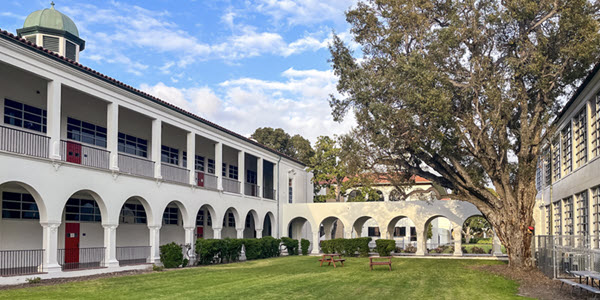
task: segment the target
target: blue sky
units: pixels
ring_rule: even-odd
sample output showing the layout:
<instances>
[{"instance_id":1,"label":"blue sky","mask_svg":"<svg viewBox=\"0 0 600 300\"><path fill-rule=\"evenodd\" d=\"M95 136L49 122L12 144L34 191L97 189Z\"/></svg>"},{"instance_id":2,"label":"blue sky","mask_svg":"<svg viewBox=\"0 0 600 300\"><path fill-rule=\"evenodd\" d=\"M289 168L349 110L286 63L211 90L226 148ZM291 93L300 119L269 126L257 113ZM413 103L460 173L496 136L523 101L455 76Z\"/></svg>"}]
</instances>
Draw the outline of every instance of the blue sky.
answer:
<instances>
[{"instance_id":1,"label":"blue sky","mask_svg":"<svg viewBox=\"0 0 600 300\"><path fill-rule=\"evenodd\" d=\"M56 9L73 18L87 47L80 55L80 62L85 65L200 115L227 128L248 136L259 126L281 127L292 134L299 133L314 142L317 136L346 133L355 124L352 116L340 124L332 121L327 95L335 93L336 79L328 63L329 53L327 47L333 30L354 48L343 12L355 4L355 0L313 0L191 1L68 1L56 0ZM0 14L0 28L14 33L21 27L27 15L36 10L50 7L49 1L8 0Z\"/></svg>"}]
</instances>

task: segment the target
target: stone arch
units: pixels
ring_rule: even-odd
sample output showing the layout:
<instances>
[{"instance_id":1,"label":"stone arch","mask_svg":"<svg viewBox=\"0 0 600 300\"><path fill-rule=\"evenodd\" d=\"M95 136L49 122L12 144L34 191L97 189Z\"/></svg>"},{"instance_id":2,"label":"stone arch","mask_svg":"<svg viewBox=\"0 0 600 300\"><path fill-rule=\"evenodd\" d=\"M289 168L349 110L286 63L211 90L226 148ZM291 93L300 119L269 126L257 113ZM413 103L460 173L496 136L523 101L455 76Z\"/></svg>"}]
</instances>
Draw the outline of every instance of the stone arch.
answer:
<instances>
[{"instance_id":1,"label":"stone arch","mask_svg":"<svg viewBox=\"0 0 600 300\"><path fill-rule=\"evenodd\" d=\"M121 212L123 208L128 201L133 200L140 202L144 209L146 216L147 221L146 224L150 225L155 224L155 217L154 213L150 204L144 197L137 195L132 195L134 196L127 197L123 203L121 205L119 211L119 220L117 221L121 222Z\"/></svg>"},{"instance_id":2,"label":"stone arch","mask_svg":"<svg viewBox=\"0 0 600 300\"><path fill-rule=\"evenodd\" d=\"M487 228L482 228L482 238L493 237L493 229L491 224L483 214L473 214L466 218L461 225L461 237L467 245L470 241L470 237L472 237L477 234L473 232L471 232L468 229L467 222L475 218L482 218L485 223L487 223Z\"/></svg>"},{"instance_id":3,"label":"stone arch","mask_svg":"<svg viewBox=\"0 0 600 300\"><path fill-rule=\"evenodd\" d=\"M9 181L0 183L0 190L4 188L9 187L13 185L23 189L32 196L34 200L38 210L40 223L48 221L48 212L46 208L46 204L37 189L29 184L19 181Z\"/></svg>"},{"instance_id":4,"label":"stone arch","mask_svg":"<svg viewBox=\"0 0 600 300\"><path fill-rule=\"evenodd\" d=\"M346 230L345 226L342 220L335 216L330 216L323 219L319 224L319 232L320 240L327 240L337 238L344 238L344 230Z\"/></svg>"},{"instance_id":5,"label":"stone arch","mask_svg":"<svg viewBox=\"0 0 600 300\"><path fill-rule=\"evenodd\" d=\"M100 195L96 192L90 189L80 189L74 192L69 193L67 197L64 197L64 201L62 198L63 215L66 208L67 203L71 198L79 196L88 196L92 198L96 203L100 211L101 219L102 224L109 224L114 221L117 221L118 217L116 218L110 214L106 203Z\"/></svg>"},{"instance_id":6,"label":"stone arch","mask_svg":"<svg viewBox=\"0 0 600 300\"><path fill-rule=\"evenodd\" d=\"M188 211L184 204L178 200L173 200L165 204L161 211L163 212L160 231L160 241L161 245L167 244L173 242L180 244L185 244L185 227L190 226L189 222L189 218ZM166 211L174 204L177 208L177 218L176 221L174 216L175 212L171 211ZM181 218L181 223L179 219L179 218Z\"/></svg>"},{"instance_id":7,"label":"stone arch","mask_svg":"<svg viewBox=\"0 0 600 300\"><path fill-rule=\"evenodd\" d=\"M405 250L410 246L414 247L416 248L418 239L417 236L417 226L414 222L410 217L404 215L400 215L393 218L389 221L386 228L385 227L387 238L396 240L396 244L398 248Z\"/></svg>"},{"instance_id":8,"label":"stone arch","mask_svg":"<svg viewBox=\"0 0 600 300\"><path fill-rule=\"evenodd\" d=\"M203 204L198 210L196 214L196 223L195 221L196 229L196 238L214 238L214 228L222 228L219 226L215 226L216 219L218 216L214 208L209 204Z\"/></svg>"},{"instance_id":9,"label":"stone arch","mask_svg":"<svg viewBox=\"0 0 600 300\"><path fill-rule=\"evenodd\" d=\"M369 236L368 228L367 231L363 232L363 226L368 223L371 219L374 222L376 226L372 226L370 227L375 227L374 232L372 232L373 236L377 238L381 237L381 234L380 227L382 223L377 220L376 218L369 216L363 216L359 217L353 222L352 227L352 231L354 232L354 236L352 237L364 237Z\"/></svg>"},{"instance_id":10,"label":"stone arch","mask_svg":"<svg viewBox=\"0 0 600 300\"><path fill-rule=\"evenodd\" d=\"M381 190L377 189L375 189L375 191L379 196L379 198L374 201L385 201L385 197L383 192Z\"/></svg>"},{"instance_id":11,"label":"stone arch","mask_svg":"<svg viewBox=\"0 0 600 300\"><path fill-rule=\"evenodd\" d=\"M460 225L458 225L445 215L437 214L436 215L430 216L425 223L423 230L424 234L424 241L420 242L419 241L419 245L423 244L423 249L431 251L433 249L439 248L443 246L448 246L453 245L456 235L455 229L460 228ZM431 228L431 238L429 235L429 231Z\"/></svg>"},{"instance_id":12,"label":"stone arch","mask_svg":"<svg viewBox=\"0 0 600 300\"><path fill-rule=\"evenodd\" d=\"M275 226L275 222L274 214L270 211L265 214L265 216L263 220L263 230L262 235L265 236L272 236L276 229Z\"/></svg>"},{"instance_id":13,"label":"stone arch","mask_svg":"<svg viewBox=\"0 0 600 300\"><path fill-rule=\"evenodd\" d=\"M222 237L224 238L228 237L233 238L237 238L237 229L243 229L244 224L237 209L233 207L228 207L223 215L222 223L217 225L222 226ZM233 225L229 217L230 213L233 215Z\"/></svg>"},{"instance_id":14,"label":"stone arch","mask_svg":"<svg viewBox=\"0 0 600 300\"><path fill-rule=\"evenodd\" d=\"M310 236L305 232L301 232L307 230L307 224L308 226L308 230L312 231L312 227L309 220L303 217L298 216L289 221L288 223L286 235L287 236L291 238L297 239L304 238L310 238Z\"/></svg>"},{"instance_id":15,"label":"stone arch","mask_svg":"<svg viewBox=\"0 0 600 300\"><path fill-rule=\"evenodd\" d=\"M244 238L256 238L256 230L259 230L260 226L260 220L258 215L256 211L252 209L250 209L247 213L245 217L244 224L244 232L243 234ZM252 220L247 220L250 218Z\"/></svg>"}]
</instances>

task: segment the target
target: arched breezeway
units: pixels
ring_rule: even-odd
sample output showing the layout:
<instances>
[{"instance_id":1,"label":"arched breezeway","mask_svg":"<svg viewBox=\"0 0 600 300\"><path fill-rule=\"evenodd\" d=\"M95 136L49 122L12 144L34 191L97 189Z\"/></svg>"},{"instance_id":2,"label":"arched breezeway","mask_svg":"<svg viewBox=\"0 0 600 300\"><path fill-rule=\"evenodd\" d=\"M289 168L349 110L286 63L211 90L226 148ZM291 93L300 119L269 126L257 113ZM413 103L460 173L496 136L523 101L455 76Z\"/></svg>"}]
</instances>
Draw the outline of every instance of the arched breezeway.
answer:
<instances>
[{"instance_id":1,"label":"arched breezeway","mask_svg":"<svg viewBox=\"0 0 600 300\"><path fill-rule=\"evenodd\" d=\"M124 265L139 264L149 262L151 252L150 239L150 230L147 224L153 224L153 214L150 206L146 199L139 196L132 196L126 200L121 209L119 216L119 224L116 230L116 258L121 266Z\"/></svg>"},{"instance_id":2,"label":"arched breezeway","mask_svg":"<svg viewBox=\"0 0 600 300\"><path fill-rule=\"evenodd\" d=\"M243 231L244 225L238 212L238 210L233 207L229 207L225 212L223 219L222 228L222 238L243 238Z\"/></svg>"},{"instance_id":3,"label":"arched breezeway","mask_svg":"<svg viewBox=\"0 0 600 300\"><path fill-rule=\"evenodd\" d=\"M416 250L418 238L417 237L417 229L415 223L409 218L405 216L399 216L392 218L389 223L386 230L386 234L388 239L394 239L396 242L396 247L398 251L410 253L414 253Z\"/></svg>"},{"instance_id":4,"label":"arched breezeway","mask_svg":"<svg viewBox=\"0 0 600 300\"><path fill-rule=\"evenodd\" d=\"M276 231L275 226L275 221L274 216L272 212L268 212L265 216L263 223L262 237L263 236L273 236L274 232Z\"/></svg>"},{"instance_id":5,"label":"arched breezeway","mask_svg":"<svg viewBox=\"0 0 600 300\"><path fill-rule=\"evenodd\" d=\"M259 227L258 224L259 220L258 215L255 210L250 210L246 215L245 217L243 234L243 238L256 238L257 236L257 231ZM260 231L262 234L262 229Z\"/></svg>"}]
</instances>

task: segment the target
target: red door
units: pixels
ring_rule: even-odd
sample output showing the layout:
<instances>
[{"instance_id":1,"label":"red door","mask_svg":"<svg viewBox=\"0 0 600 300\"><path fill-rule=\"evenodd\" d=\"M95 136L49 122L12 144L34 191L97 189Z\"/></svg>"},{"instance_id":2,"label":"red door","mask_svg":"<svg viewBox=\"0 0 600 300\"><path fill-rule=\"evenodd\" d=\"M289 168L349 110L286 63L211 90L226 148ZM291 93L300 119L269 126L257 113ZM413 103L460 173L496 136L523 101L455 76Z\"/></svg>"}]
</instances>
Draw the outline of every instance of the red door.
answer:
<instances>
[{"instance_id":1,"label":"red door","mask_svg":"<svg viewBox=\"0 0 600 300\"><path fill-rule=\"evenodd\" d=\"M203 227L199 226L197 228L197 238L203 238Z\"/></svg>"},{"instance_id":2,"label":"red door","mask_svg":"<svg viewBox=\"0 0 600 300\"><path fill-rule=\"evenodd\" d=\"M200 172L197 172L197 185L201 187L204 187L204 173Z\"/></svg>"},{"instance_id":3,"label":"red door","mask_svg":"<svg viewBox=\"0 0 600 300\"><path fill-rule=\"evenodd\" d=\"M65 226L65 263L79 263L79 257L80 223L66 223Z\"/></svg>"},{"instance_id":4,"label":"red door","mask_svg":"<svg viewBox=\"0 0 600 300\"><path fill-rule=\"evenodd\" d=\"M82 148L81 144L76 143L72 142L67 142L67 162L81 164L81 156Z\"/></svg>"}]
</instances>

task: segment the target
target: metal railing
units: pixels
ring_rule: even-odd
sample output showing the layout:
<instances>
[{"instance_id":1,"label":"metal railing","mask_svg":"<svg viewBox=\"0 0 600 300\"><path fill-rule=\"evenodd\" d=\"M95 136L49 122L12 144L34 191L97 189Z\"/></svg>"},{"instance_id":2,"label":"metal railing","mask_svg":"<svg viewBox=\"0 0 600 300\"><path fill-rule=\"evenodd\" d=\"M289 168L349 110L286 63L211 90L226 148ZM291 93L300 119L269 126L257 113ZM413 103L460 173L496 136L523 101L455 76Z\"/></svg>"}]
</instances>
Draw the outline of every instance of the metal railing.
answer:
<instances>
[{"instance_id":1,"label":"metal railing","mask_svg":"<svg viewBox=\"0 0 600 300\"><path fill-rule=\"evenodd\" d=\"M240 194L240 183L239 181L223 177L222 179L223 183L223 190L227 192L236 193Z\"/></svg>"},{"instance_id":2,"label":"metal railing","mask_svg":"<svg viewBox=\"0 0 600 300\"><path fill-rule=\"evenodd\" d=\"M116 247L116 258L121 266L126 265L143 264L147 263L149 256L150 258L151 248L150 246L127 246L125 247Z\"/></svg>"},{"instance_id":3,"label":"metal railing","mask_svg":"<svg viewBox=\"0 0 600 300\"><path fill-rule=\"evenodd\" d=\"M178 166L162 163L161 166L161 175L164 180L167 181L189 184L189 170Z\"/></svg>"},{"instance_id":4,"label":"metal railing","mask_svg":"<svg viewBox=\"0 0 600 300\"><path fill-rule=\"evenodd\" d=\"M538 268L547 276L551 278L556 278L573 277L568 273L571 271L600 271L600 249L592 249L593 243L589 242L596 239L596 237L584 236L563 236L541 235L535 237L536 246L535 257Z\"/></svg>"},{"instance_id":5,"label":"metal railing","mask_svg":"<svg viewBox=\"0 0 600 300\"><path fill-rule=\"evenodd\" d=\"M218 177L212 174L210 174L202 172L196 172L195 181L198 182L198 173L203 174L204 178L204 180L203 187L206 188L211 189L215 189L215 191L218 187ZM198 184L199 186L201 185L199 184Z\"/></svg>"},{"instance_id":6,"label":"metal railing","mask_svg":"<svg viewBox=\"0 0 600 300\"><path fill-rule=\"evenodd\" d=\"M246 182L244 185L244 191L245 195L250 196L258 197L259 190L259 186L255 184Z\"/></svg>"},{"instance_id":7,"label":"metal railing","mask_svg":"<svg viewBox=\"0 0 600 300\"><path fill-rule=\"evenodd\" d=\"M118 163L119 171L124 173L142 176L150 177L154 177L154 168L155 164L153 161L120 153L118 155Z\"/></svg>"},{"instance_id":8,"label":"metal railing","mask_svg":"<svg viewBox=\"0 0 600 300\"><path fill-rule=\"evenodd\" d=\"M263 187L263 198L274 200L275 200L276 190L274 189L268 189L265 187Z\"/></svg>"},{"instance_id":9,"label":"metal railing","mask_svg":"<svg viewBox=\"0 0 600 300\"><path fill-rule=\"evenodd\" d=\"M105 247L92 247L88 248L80 248L62 249L58 249L58 262L60 266L61 264L63 270L85 269L90 268L96 268L104 266L105 256Z\"/></svg>"},{"instance_id":10,"label":"metal railing","mask_svg":"<svg viewBox=\"0 0 600 300\"><path fill-rule=\"evenodd\" d=\"M4 151L27 155L36 157L47 158L49 157L49 152L50 138L46 136L28 132L3 126L0 126L0 151Z\"/></svg>"},{"instance_id":11,"label":"metal railing","mask_svg":"<svg viewBox=\"0 0 600 300\"><path fill-rule=\"evenodd\" d=\"M104 169L109 169L109 163L110 151L93 147L88 146L74 142L61 140L60 149L61 156L61 160L64 161L79 164L86 166Z\"/></svg>"},{"instance_id":12,"label":"metal railing","mask_svg":"<svg viewBox=\"0 0 600 300\"><path fill-rule=\"evenodd\" d=\"M44 249L36 249L34 250L0 250L0 276L6 276L23 275L39 273L43 272L43 257Z\"/></svg>"}]
</instances>

